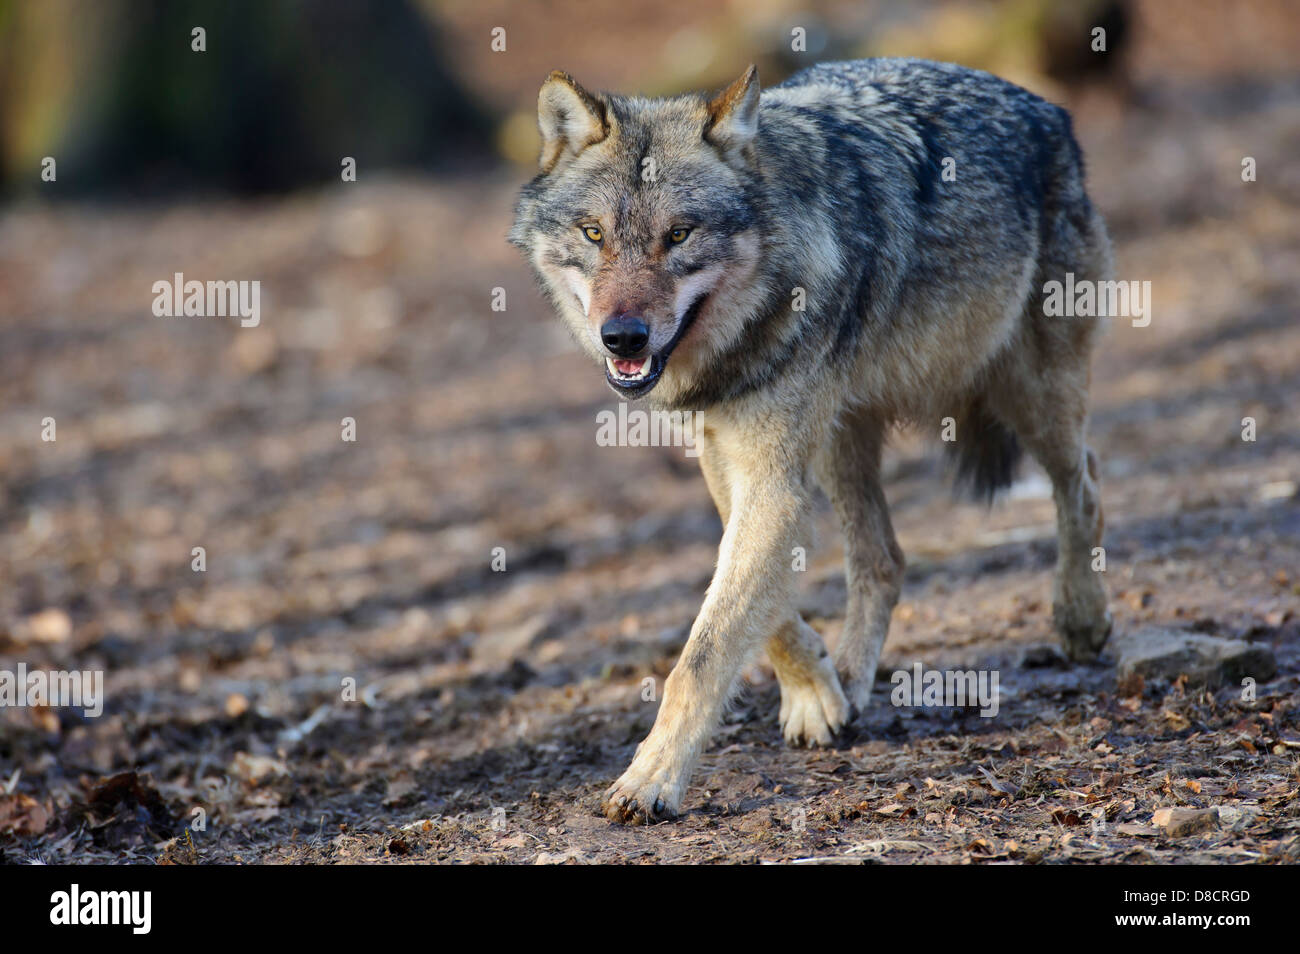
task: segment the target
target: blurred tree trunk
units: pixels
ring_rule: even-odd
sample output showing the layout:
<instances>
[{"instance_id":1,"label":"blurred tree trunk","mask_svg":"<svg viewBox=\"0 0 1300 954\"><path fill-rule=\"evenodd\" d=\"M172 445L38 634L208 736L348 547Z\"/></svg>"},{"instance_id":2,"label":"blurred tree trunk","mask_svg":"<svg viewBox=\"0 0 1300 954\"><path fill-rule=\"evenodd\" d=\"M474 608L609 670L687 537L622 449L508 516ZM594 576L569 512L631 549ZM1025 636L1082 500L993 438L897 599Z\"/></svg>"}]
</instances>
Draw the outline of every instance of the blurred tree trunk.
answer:
<instances>
[{"instance_id":1,"label":"blurred tree trunk","mask_svg":"<svg viewBox=\"0 0 1300 954\"><path fill-rule=\"evenodd\" d=\"M491 121L461 86L439 53L437 26L406 0L143 0L0 0L0 174L6 187L39 185L39 157L52 154L58 161L60 191L119 191L153 193L187 189L249 193L284 190L337 178L343 156L356 157L360 175L385 167L437 168L464 159L481 158L489 148ZM205 29L206 52L192 50L192 29Z\"/></svg>"}]
</instances>

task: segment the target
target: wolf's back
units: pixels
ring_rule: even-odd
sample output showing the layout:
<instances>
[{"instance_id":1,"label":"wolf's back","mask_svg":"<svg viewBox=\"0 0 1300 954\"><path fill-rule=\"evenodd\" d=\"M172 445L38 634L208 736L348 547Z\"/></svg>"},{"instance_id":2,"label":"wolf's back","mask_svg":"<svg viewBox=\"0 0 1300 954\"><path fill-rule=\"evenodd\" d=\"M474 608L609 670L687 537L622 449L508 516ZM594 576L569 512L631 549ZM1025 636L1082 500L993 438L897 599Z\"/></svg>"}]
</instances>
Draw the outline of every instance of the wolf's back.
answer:
<instances>
[{"instance_id":1,"label":"wolf's back","mask_svg":"<svg viewBox=\"0 0 1300 954\"><path fill-rule=\"evenodd\" d=\"M789 104L812 120L835 159L852 161L855 152L867 160L876 159L881 148L904 156L915 187L913 198L926 205L941 197L935 186L944 182L943 196L959 201L981 201L989 198L985 190L996 190L1013 199L1016 210L1031 217L1039 209L1085 202L1082 159L1067 112L1023 88L986 72L951 64L906 58L879 58L814 65L768 91L778 113ZM945 211L943 202L929 212Z\"/></svg>"},{"instance_id":2,"label":"wolf's back","mask_svg":"<svg viewBox=\"0 0 1300 954\"><path fill-rule=\"evenodd\" d=\"M836 349L847 349L860 337L876 350L901 328L905 339L969 354L968 368L988 368L994 349L1012 333L1009 321L1030 320L1032 293L1061 263L1076 260L1096 240L1098 222L1085 191L1082 157L1065 110L989 73L953 65L912 59L874 59L814 65L765 93L763 104L773 174L806 205L835 220L842 268L839 286L852 290L837 312ZM947 380L915 381L915 386L941 394L964 393L967 402L957 414L964 440L948 447L957 457L958 482L985 499L1010 483L1020 451L1015 433L991 412L978 377L963 384ZM991 317L979 333L951 319L971 308L972 299L991 316L1001 310L1012 318ZM917 330L919 325L940 326L936 336Z\"/></svg>"}]
</instances>

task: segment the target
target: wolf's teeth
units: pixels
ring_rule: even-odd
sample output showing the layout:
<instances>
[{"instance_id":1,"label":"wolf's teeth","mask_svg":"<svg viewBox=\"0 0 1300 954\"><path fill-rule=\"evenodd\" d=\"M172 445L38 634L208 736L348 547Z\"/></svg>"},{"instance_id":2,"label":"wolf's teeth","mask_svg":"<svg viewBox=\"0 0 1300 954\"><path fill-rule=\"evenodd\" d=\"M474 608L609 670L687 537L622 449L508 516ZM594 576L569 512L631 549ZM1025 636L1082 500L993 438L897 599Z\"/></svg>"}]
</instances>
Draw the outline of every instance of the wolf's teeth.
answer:
<instances>
[{"instance_id":1,"label":"wolf's teeth","mask_svg":"<svg viewBox=\"0 0 1300 954\"><path fill-rule=\"evenodd\" d=\"M606 362L607 368L614 377L622 381L636 381L646 379L652 367L652 358L648 357L644 359L636 371L628 373L619 370L613 358L607 357Z\"/></svg>"}]
</instances>

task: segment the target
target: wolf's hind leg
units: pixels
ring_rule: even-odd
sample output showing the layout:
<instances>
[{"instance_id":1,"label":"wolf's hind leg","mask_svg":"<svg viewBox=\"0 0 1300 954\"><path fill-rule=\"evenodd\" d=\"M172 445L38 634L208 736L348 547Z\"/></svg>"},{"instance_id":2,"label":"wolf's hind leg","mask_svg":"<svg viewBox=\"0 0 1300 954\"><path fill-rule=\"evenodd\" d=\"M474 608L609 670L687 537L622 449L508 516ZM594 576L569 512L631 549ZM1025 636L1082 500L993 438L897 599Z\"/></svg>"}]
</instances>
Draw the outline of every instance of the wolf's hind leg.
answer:
<instances>
[{"instance_id":1,"label":"wolf's hind leg","mask_svg":"<svg viewBox=\"0 0 1300 954\"><path fill-rule=\"evenodd\" d=\"M1093 569L1093 549L1101 545L1104 522L1099 487L1098 460L1086 443L1088 377L1086 340L1061 338L1048 356L1030 345L995 378L1001 383L988 393L996 410L1047 472L1052 484L1058 524L1058 555L1053 592L1053 621L1067 655L1076 662L1096 659L1113 626L1101 574ZM1082 319L1059 319L1082 323Z\"/></svg>"},{"instance_id":2,"label":"wolf's hind leg","mask_svg":"<svg viewBox=\"0 0 1300 954\"><path fill-rule=\"evenodd\" d=\"M893 610L900 596L904 567L904 557L895 537L879 475L884 426L876 417L860 412L846 412L818 459L818 475L840 519L845 534L845 566L848 596L844 630L833 657L850 703L860 714L868 703Z\"/></svg>"},{"instance_id":3,"label":"wolf's hind leg","mask_svg":"<svg viewBox=\"0 0 1300 954\"><path fill-rule=\"evenodd\" d=\"M1094 452L1083 443L1083 422L1063 421L1061 430L1055 434L1040 434L1024 442L1047 471L1051 480L1057 513L1058 535L1058 556L1053 589L1053 621L1067 655L1074 661L1089 661L1096 658L1111 632L1112 618L1107 608L1107 597L1100 573L1093 569L1093 549L1101 545L1104 520L1099 492L1098 463Z\"/></svg>"},{"instance_id":4,"label":"wolf's hind leg","mask_svg":"<svg viewBox=\"0 0 1300 954\"><path fill-rule=\"evenodd\" d=\"M779 720L785 738L790 744L827 745L848 719L850 707L839 681L836 670L820 635L796 615L768 640L766 649L780 683L781 701Z\"/></svg>"}]
</instances>

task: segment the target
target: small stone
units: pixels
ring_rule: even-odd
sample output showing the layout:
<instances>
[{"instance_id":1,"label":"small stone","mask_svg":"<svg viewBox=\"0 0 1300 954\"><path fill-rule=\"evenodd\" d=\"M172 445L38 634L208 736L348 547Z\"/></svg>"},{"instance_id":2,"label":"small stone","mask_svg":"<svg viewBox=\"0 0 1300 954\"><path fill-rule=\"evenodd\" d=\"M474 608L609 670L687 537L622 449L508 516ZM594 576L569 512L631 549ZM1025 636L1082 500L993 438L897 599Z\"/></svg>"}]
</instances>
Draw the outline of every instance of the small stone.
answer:
<instances>
[{"instance_id":1,"label":"small stone","mask_svg":"<svg viewBox=\"0 0 1300 954\"><path fill-rule=\"evenodd\" d=\"M17 641L21 643L64 643L72 634L72 623L67 613L61 609L51 608L39 612L27 618L16 633Z\"/></svg>"},{"instance_id":2,"label":"small stone","mask_svg":"<svg viewBox=\"0 0 1300 954\"><path fill-rule=\"evenodd\" d=\"M1229 831L1241 831L1247 828L1256 821L1259 815L1259 809L1249 806L1222 806L1217 809L1219 827Z\"/></svg>"},{"instance_id":3,"label":"small stone","mask_svg":"<svg viewBox=\"0 0 1300 954\"><path fill-rule=\"evenodd\" d=\"M202 675L198 669L192 666L183 664L180 670L178 680L181 689L186 692L191 693L198 692L202 685Z\"/></svg>"},{"instance_id":4,"label":"small stone","mask_svg":"<svg viewBox=\"0 0 1300 954\"><path fill-rule=\"evenodd\" d=\"M535 865L578 865L587 863L584 856L579 850L567 850L552 853L544 851L539 853L534 862Z\"/></svg>"},{"instance_id":5,"label":"small stone","mask_svg":"<svg viewBox=\"0 0 1300 954\"><path fill-rule=\"evenodd\" d=\"M1148 627L1136 632L1114 638L1113 643L1118 655L1118 679L1121 684L1130 684L1134 678L1172 680L1183 674L1188 676L1188 685L1215 687L1238 683L1248 676L1261 683L1273 678L1278 670L1275 657L1269 647L1186 631L1155 627Z\"/></svg>"},{"instance_id":6,"label":"small stone","mask_svg":"<svg viewBox=\"0 0 1300 954\"><path fill-rule=\"evenodd\" d=\"M1218 809L1165 808L1157 810L1153 815L1152 822L1156 827L1163 828L1170 837L1184 837L1218 827Z\"/></svg>"}]
</instances>

